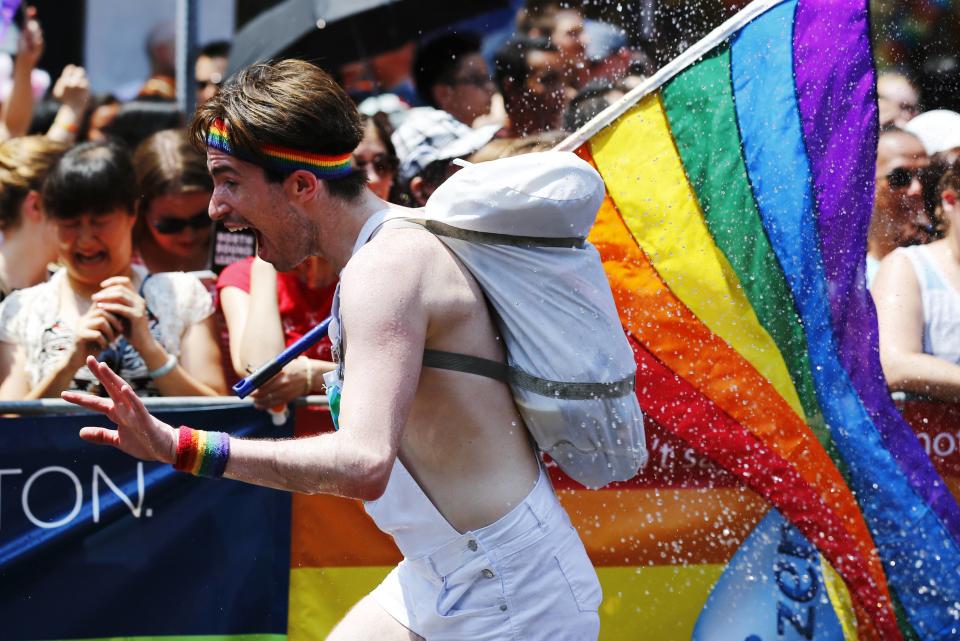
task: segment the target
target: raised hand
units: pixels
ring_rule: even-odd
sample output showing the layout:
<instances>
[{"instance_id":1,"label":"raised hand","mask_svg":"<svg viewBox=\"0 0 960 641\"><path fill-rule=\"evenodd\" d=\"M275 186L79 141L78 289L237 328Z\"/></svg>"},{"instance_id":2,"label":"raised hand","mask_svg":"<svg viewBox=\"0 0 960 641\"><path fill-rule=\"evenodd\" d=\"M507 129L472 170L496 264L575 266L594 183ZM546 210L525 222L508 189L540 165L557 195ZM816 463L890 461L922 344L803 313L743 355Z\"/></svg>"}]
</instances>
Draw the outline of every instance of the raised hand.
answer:
<instances>
[{"instance_id":1,"label":"raised hand","mask_svg":"<svg viewBox=\"0 0 960 641\"><path fill-rule=\"evenodd\" d=\"M26 23L21 31L18 46L16 61L32 69L36 66L43 52L45 44L44 39L43 32L39 22L36 18L36 9L33 7L26 7L26 13L27 19Z\"/></svg>"},{"instance_id":2,"label":"raised hand","mask_svg":"<svg viewBox=\"0 0 960 641\"><path fill-rule=\"evenodd\" d=\"M156 341L150 332L146 302L135 290L130 279L124 276L115 276L105 280L100 284L102 289L90 297L95 307L127 321L128 325L127 339L132 346L142 354Z\"/></svg>"},{"instance_id":3,"label":"raised hand","mask_svg":"<svg viewBox=\"0 0 960 641\"><path fill-rule=\"evenodd\" d=\"M67 391L61 393L61 398L90 410L102 413L117 425L116 429L97 427L83 427L79 434L81 438L95 444L112 446L138 459L173 463L176 457L177 432L174 428L151 415L129 385L109 368L92 357L87 357L86 366L101 383L110 397L103 398L77 392Z\"/></svg>"},{"instance_id":4,"label":"raised hand","mask_svg":"<svg viewBox=\"0 0 960 641\"><path fill-rule=\"evenodd\" d=\"M60 76L55 83L51 95L62 104L68 106L74 110L77 116L81 116L89 100L90 94L89 82L84 67L68 64L63 70Z\"/></svg>"}]
</instances>

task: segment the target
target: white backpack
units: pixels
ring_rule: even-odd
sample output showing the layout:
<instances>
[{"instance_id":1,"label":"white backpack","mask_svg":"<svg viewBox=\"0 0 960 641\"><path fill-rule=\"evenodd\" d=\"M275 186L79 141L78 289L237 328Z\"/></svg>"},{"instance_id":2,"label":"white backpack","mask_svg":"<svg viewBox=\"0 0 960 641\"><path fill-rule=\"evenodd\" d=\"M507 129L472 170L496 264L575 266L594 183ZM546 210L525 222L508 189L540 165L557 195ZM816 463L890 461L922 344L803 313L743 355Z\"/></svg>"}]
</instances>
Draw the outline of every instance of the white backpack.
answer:
<instances>
[{"instance_id":1,"label":"white backpack","mask_svg":"<svg viewBox=\"0 0 960 641\"><path fill-rule=\"evenodd\" d=\"M415 221L439 237L476 278L493 310L507 350L507 366L475 357L427 350L423 365L470 372L507 380L526 425L538 444L571 478L592 489L633 477L647 459L642 414L634 392L636 368L632 350L624 334L599 254L586 239L606 192L601 176L588 164L569 152L533 153L479 164L467 164L438 188L426 204L423 219Z\"/></svg>"}]
</instances>

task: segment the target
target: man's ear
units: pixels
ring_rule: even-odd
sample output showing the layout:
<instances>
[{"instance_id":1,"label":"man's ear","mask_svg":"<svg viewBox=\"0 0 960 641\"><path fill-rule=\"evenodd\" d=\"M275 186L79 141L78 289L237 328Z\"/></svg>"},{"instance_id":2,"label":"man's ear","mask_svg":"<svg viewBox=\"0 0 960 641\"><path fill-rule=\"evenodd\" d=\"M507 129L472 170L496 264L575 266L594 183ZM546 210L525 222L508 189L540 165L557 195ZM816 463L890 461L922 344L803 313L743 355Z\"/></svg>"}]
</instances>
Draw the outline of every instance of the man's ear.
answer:
<instances>
[{"instance_id":1,"label":"man's ear","mask_svg":"<svg viewBox=\"0 0 960 641\"><path fill-rule=\"evenodd\" d=\"M320 189L325 189L323 182L316 175L309 171L300 169L295 171L286 177L283 184L284 191L290 199L300 202L306 202L314 199Z\"/></svg>"}]
</instances>

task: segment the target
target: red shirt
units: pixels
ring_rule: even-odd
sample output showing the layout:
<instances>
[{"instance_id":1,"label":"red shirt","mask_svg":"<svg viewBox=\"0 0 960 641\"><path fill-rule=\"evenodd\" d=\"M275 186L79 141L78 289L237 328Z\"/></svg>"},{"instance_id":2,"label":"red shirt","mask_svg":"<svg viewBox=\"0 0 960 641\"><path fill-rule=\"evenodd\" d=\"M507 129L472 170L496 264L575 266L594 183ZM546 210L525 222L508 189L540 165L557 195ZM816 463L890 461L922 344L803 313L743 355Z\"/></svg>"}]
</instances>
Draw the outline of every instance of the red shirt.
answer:
<instances>
[{"instance_id":1,"label":"red shirt","mask_svg":"<svg viewBox=\"0 0 960 641\"><path fill-rule=\"evenodd\" d=\"M330 315L337 282L320 289L312 289L302 282L291 272L278 272L277 277L278 304L284 335L285 346L289 346ZM217 283L218 294L224 287L236 287L249 294L250 288L250 273L253 256L233 263L224 269L219 276ZM308 358L332 361L330 338L326 337L305 353Z\"/></svg>"}]
</instances>

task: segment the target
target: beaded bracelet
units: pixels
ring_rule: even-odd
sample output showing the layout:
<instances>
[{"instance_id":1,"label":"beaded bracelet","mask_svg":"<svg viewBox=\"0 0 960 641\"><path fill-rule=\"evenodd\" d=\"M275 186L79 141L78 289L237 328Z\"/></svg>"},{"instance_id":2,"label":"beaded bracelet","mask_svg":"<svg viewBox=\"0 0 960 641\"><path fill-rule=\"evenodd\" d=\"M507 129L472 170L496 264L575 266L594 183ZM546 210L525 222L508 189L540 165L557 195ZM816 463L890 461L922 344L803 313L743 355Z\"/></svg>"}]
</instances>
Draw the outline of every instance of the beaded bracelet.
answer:
<instances>
[{"instance_id":1,"label":"beaded bracelet","mask_svg":"<svg viewBox=\"0 0 960 641\"><path fill-rule=\"evenodd\" d=\"M230 438L228 434L221 432L210 432L199 430L195 430L186 426L180 426L178 433L178 442L174 469L200 476L204 476L217 478L222 477L225 471L230 451Z\"/></svg>"}]
</instances>

